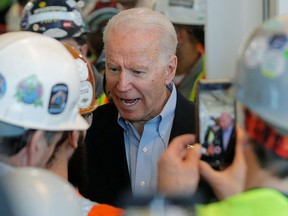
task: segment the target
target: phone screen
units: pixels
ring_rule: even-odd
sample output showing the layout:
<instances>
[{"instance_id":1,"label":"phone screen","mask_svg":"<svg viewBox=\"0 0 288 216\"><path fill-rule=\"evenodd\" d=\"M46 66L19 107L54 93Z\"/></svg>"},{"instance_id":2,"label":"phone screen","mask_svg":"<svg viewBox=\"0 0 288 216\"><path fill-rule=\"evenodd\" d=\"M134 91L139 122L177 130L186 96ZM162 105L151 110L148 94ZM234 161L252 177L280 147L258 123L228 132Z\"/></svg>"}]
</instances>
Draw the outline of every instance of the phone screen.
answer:
<instances>
[{"instance_id":1,"label":"phone screen","mask_svg":"<svg viewBox=\"0 0 288 216\"><path fill-rule=\"evenodd\" d=\"M234 151L236 135L235 121L236 117L234 87L230 81L226 80L204 80L199 82L197 92L197 113L198 125L197 129L198 137L198 141L202 146L202 159L214 166L218 166L222 164L228 164L232 162L234 155Z\"/></svg>"}]
</instances>

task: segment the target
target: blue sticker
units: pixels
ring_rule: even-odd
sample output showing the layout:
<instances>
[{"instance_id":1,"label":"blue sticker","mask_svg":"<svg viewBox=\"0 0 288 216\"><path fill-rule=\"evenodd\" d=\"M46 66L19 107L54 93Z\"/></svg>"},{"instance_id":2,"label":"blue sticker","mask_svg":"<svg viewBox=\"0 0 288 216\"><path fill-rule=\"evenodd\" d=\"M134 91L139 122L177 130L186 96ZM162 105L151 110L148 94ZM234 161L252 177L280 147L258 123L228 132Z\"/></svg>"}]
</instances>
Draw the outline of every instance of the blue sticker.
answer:
<instances>
[{"instance_id":1,"label":"blue sticker","mask_svg":"<svg viewBox=\"0 0 288 216\"><path fill-rule=\"evenodd\" d=\"M32 75L27 78L19 83L17 87L17 91L15 95L15 96L19 102L22 102L26 104L33 104L35 107L44 105L43 104L41 97L42 99L43 90L42 85L39 81L36 75Z\"/></svg>"},{"instance_id":2,"label":"blue sticker","mask_svg":"<svg viewBox=\"0 0 288 216\"><path fill-rule=\"evenodd\" d=\"M54 86L53 86L50 97L49 104L48 112L51 114L59 114L63 112L66 106L66 104L68 96L68 88L66 84L58 84Z\"/></svg>"},{"instance_id":3,"label":"blue sticker","mask_svg":"<svg viewBox=\"0 0 288 216\"><path fill-rule=\"evenodd\" d=\"M284 34L277 34L279 35L275 35L270 39L269 44L271 48L278 49L282 49L284 46L285 48L285 46L287 42L287 36Z\"/></svg>"},{"instance_id":4,"label":"blue sticker","mask_svg":"<svg viewBox=\"0 0 288 216\"><path fill-rule=\"evenodd\" d=\"M2 75L1 73L0 75L0 98L2 98L6 91L6 82L3 76Z\"/></svg>"}]
</instances>

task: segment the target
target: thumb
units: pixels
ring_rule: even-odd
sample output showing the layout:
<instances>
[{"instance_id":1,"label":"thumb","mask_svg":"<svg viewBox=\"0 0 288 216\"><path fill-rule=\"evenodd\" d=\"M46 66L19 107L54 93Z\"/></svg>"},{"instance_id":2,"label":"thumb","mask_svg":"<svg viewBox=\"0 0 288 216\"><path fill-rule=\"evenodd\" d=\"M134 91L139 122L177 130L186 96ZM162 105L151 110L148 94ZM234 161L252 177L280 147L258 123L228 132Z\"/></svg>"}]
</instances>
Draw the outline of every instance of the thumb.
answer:
<instances>
[{"instance_id":1,"label":"thumb","mask_svg":"<svg viewBox=\"0 0 288 216\"><path fill-rule=\"evenodd\" d=\"M216 179L217 181L217 178L215 178L217 176L218 172L213 169L207 162L201 160L199 164L199 168L200 174L210 185L213 185L215 180Z\"/></svg>"},{"instance_id":2,"label":"thumb","mask_svg":"<svg viewBox=\"0 0 288 216\"><path fill-rule=\"evenodd\" d=\"M193 164L199 163L200 158L202 154L201 149L201 145L199 144L195 144L193 145L189 145L188 152L186 157L186 161Z\"/></svg>"}]
</instances>

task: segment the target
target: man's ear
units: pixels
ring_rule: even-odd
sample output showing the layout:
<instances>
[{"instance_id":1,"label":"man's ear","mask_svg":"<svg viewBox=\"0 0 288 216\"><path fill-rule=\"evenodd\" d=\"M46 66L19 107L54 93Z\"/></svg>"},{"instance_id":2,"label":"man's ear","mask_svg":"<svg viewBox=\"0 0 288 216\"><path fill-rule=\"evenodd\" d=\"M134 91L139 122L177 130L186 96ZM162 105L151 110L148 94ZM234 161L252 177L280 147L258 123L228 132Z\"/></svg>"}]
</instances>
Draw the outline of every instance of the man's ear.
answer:
<instances>
[{"instance_id":1,"label":"man's ear","mask_svg":"<svg viewBox=\"0 0 288 216\"><path fill-rule=\"evenodd\" d=\"M41 151L43 147L43 140L44 132L42 131L36 131L29 135L32 136L28 139L27 148L27 165L30 166L35 166L42 157L42 156L44 153L45 152Z\"/></svg>"},{"instance_id":2,"label":"man's ear","mask_svg":"<svg viewBox=\"0 0 288 216\"><path fill-rule=\"evenodd\" d=\"M75 150L78 146L79 132L77 131L71 131L73 132L69 133L68 138L69 143Z\"/></svg>"},{"instance_id":3,"label":"man's ear","mask_svg":"<svg viewBox=\"0 0 288 216\"><path fill-rule=\"evenodd\" d=\"M166 79L165 83L166 85L172 82L173 79L175 75L177 66L177 59L176 55L174 55L170 57L169 61L169 65L167 66L166 73Z\"/></svg>"},{"instance_id":4,"label":"man's ear","mask_svg":"<svg viewBox=\"0 0 288 216\"><path fill-rule=\"evenodd\" d=\"M188 35L187 31L183 28L177 28L176 34L177 33L178 46L182 46L184 45L186 40L187 40Z\"/></svg>"}]
</instances>

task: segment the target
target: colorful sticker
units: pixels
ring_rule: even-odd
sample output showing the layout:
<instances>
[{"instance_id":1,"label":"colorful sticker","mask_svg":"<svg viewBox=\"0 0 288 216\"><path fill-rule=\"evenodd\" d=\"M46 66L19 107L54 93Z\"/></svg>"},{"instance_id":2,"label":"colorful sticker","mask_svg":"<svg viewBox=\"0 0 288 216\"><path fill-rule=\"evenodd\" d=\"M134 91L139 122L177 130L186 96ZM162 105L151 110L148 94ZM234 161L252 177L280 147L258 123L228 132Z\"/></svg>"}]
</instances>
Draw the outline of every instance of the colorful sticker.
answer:
<instances>
[{"instance_id":1,"label":"colorful sticker","mask_svg":"<svg viewBox=\"0 0 288 216\"><path fill-rule=\"evenodd\" d=\"M271 51L267 52L263 59L261 66L261 71L264 77L273 79L278 77L284 72L285 66L285 60L283 54L282 56L282 52L275 50L269 50Z\"/></svg>"},{"instance_id":2,"label":"colorful sticker","mask_svg":"<svg viewBox=\"0 0 288 216\"><path fill-rule=\"evenodd\" d=\"M43 90L42 84L41 84L36 75L32 75L27 78L19 83L17 87L17 90L15 96L19 102L22 102L26 104L32 104L36 107L38 106L42 106L43 104L42 98Z\"/></svg>"},{"instance_id":3,"label":"colorful sticker","mask_svg":"<svg viewBox=\"0 0 288 216\"><path fill-rule=\"evenodd\" d=\"M3 76L2 75L1 73L0 75L0 98L2 98L6 91L6 82Z\"/></svg>"},{"instance_id":4,"label":"colorful sticker","mask_svg":"<svg viewBox=\"0 0 288 216\"><path fill-rule=\"evenodd\" d=\"M92 84L88 81L82 81L80 85L80 94L79 107L83 109L83 108L87 108L91 105L93 97L93 89Z\"/></svg>"},{"instance_id":5,"label":"colorful sticker","mask_svg":"<svg viewBox=\"0 0 288 216\"><path fill-rule=\"evenodd\" d=\"M78 58L76 59L75 60L75 61L77 68L78 71L80 76L80 81L84 81L88 79L89 74L88 69L86 64L82 59Z\"/></svg>"},{"instance_id":6,"label":"colorful sticker","mask_svg":"<svg viewBox=\"0 0 288 216\"><path fill-rule=\"evenodd\" d=\"M51 114L59 114L63 112L66 106L68 95L68 88L66 84L58 84L54 86L53 86L50 97L49 104L48 112Z\"/></svg>"},{"instance_id":7,"label":"colorful sticker","mask_svg":"<svg viewBox=\"0 0 288 216\"><path fill-rule=\"evenodd\" d=\"M274 36L270 39L269 44L270 48L275 49L283 49L287 43L287 36L284 34L278 34L276 35L272 35Z\"/></svg>"},{"instance_id":8,"label":"colorful sticker","mask_svg":"<svg viewBox=\"0 0 288 216\"><path fill-rule=\"evenodd\" d=\"M66 29L70 29L72 24L71 23L71 22L66 20L66 21L63 22L63 27Z\"/></svg>"}]
</instances>

